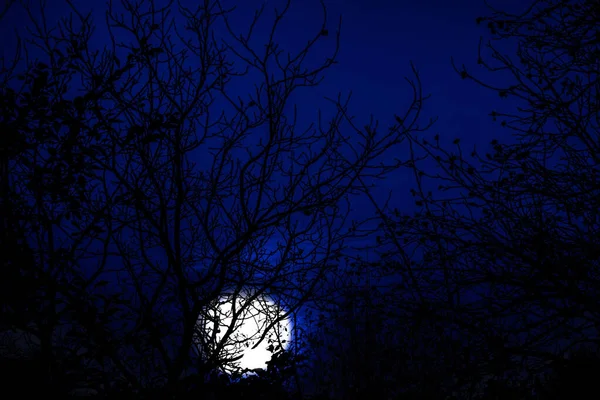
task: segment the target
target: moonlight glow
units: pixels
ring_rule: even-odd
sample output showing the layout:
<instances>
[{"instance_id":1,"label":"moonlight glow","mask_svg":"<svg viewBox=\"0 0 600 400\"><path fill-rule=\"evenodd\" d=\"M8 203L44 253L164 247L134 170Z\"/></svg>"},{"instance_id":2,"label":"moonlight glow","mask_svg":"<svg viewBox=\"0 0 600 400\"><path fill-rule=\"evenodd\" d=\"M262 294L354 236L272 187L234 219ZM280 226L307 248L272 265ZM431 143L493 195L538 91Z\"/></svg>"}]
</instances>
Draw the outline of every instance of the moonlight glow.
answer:
<instances>
[{"instance_id":1,"label":"moonlight glow","mask_svg":"<svg viewBox=\"0 0 600 400\"><path fill-rule=\"evenodd\" d=\"M236 295L226 295L210 306L200 318L198 322L198 328L205 334L197 336L197 344L201 354L209 355L217 350L219 343L223 344L219 352L221 356L239 358L239 360L228 363L229 368L236 366L249 369L266 368L266 364L271 358L273 349L287 348L291 338L292 327L290 321L286 319L274 323L285 314L284 310L267 297L259 296L251 301L249 292ZM267 333L262 341L257 345L266 330Z\"/></svg>"}]
</instances>

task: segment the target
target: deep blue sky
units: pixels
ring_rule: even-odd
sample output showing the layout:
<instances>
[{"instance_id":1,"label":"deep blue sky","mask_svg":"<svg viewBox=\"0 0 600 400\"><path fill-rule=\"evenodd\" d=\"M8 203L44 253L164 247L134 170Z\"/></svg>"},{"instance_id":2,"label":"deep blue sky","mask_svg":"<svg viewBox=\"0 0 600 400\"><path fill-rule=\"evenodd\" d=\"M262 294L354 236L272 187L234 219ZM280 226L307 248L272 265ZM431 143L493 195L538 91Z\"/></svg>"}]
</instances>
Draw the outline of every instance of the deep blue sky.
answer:
<instances>
[{"instance_id":1,"label":"deep blue sky","mask_svg":"<svg viewBox=\"0 0 600 400\"><path fill-rule=\"evenodd\" d=\"M449 2L442 0L409 1L365 0L326 0L330 32L334 32L340 14L343 19L340 51L337 64L331 68L320 86L303 91L294 98L307 122L315 122L317 109L321 108L325 115L333 109L323 96L335 97L339 91L344 95L352 91L353 99L350 108L362 127L372 115L385 126L393 123L394 114L402 114L411 98L410 89L403 77L411 77L410 61L414 63L420 74L425 94L432 95L425 105L423 123L430 117L438 117L438 121L426 136L438 133L450 143L457 136L465 146L476 144L482 149L492 138L508 135L488 115L492 109L498 109L508 105L509 100L501 100L497 94L459 77L451 66L450 58L454 57L457 65L464 63L473 71L485 75L483 70L476 65L479 37L488 33L484 25L476 26L475 19L490 12L482 0L464 0ZM292 50L307 40L321 24L322 7L317 0L295 0L289 12L278 40L282 46ZM414 207L407 189L413 185L413 177L408 169L402 169L386 180L376 193L382 200L388 189L395 189L394 206L406 211ZM233 15L233 22L246 27L255 8L265 3L267 14L275 6L282 7L284 0L265 0L245 1L225 0L224 5L236 4L238 8ZM105 0L73 1L83 11L93 10L93 17L98 26L93 45L101 47L105 44L104 12ZM27 18L21 9L14 7L0 27L0 35L4 38L3 53L10 54L14 47L6 38L12 37L15 28L22 29ZM48 21L53 22L70 11L63 0L52 0L48 2ZM330 54L334 40L332 33L313 54L313 62L317 63ZM367 199L355 199L356 212L370 214L372 210ZM492 2L505 9L523 8L522 2L512 1ZM402 159L408 157L401 152L407 148L401 145L392 156ZM271 26L266 19L262 24L263 32ZM192 7L197 3L188 0L182 2ZM494 82L498 82L498 76L493 76Z\"/></svg>"},{"instance_id":2,"label":"deep blue sky","mask_svg":"<svg viewBox=\"0 0 600 400\"><path fill-rule=\"evenodd\" d=\"M453 139L458 137L467 149L475 144L482 150L492 138L510 135L509 131L503 129L488 116L492 110L510 107L510 100L501 100L498 94L459 77L452 67L450 60L453 56L457 65L466 64L470 71L488 76L477 64L477 48L481 36L489 34L483 23L480 27L475 22L476 17L488 15L490 11L482 0L463 0L450 2L443 0L410 1L370 0L325 0L328 13L328 28L330 33L307 61L309 65L317 65L330 55L334 44L334 35L340 14L342 18L341 44L337 64L326 72L324 81L317 88L306 88L293 98L299 107L301 125L316 121L318 109L322 109L326 117L335 109L323 96L335 98L340 91L345 96L352 90L353 96L349 112L356 116L358 127L367 124L372 114L385 127L394 123L394 114L402 115L411 99L411 90L403 77L413 78L410 65L411 60L419 72L424 93L431 95L423 110L422 126L431 117L438 117L438 121L426 135L430 137L439 132L444 144L450 146ZM322 8L318 0L294 0L277 39L283 48L294 52L318 31L322 20ZM406 212L414 210L414 201L408 190L415 185L411 170L403 168L390 176L374 190L375 196L382 202L393 189L392 206ZM269 31L273 7L283 8L284 0L260 0L248 1L222 0L225 6L234 4L238 7L231 16L233 24L241 30L248 26L254 10L265 3L266 11L265 17L257 32L257 43L266 41L265 33ZM108 43L104 15L107 3L103 0L77 0L73 3L84 13L91 10L97 28L91 47L101 48ZM22 32L28 20L22 9L15 6L0 24L0 37L4 37L2 49L5 57L14 51L13 33L15 28ZM48 0L47 19L52 24L71 10L64 0ZM367 198L353 198L353 218L372 217L374 212ZM493 2L504 9L523 8L522 2L513 0ZM407 146L401 145L388 157L404 159L408 157ZM190 0L182 0L185 5L193 8L197 3ZM492 82L498 83L498 77L494 75ZM130 40L119 36L118 40ZM245 88L239 87L242 95Z\"/></svg>"},{"instance_id":3,"label":"deep blue sky","mask_svg":"<svg viewBox=\"0 0 600 400\"><path fill-rule=\"evenodd\" d=\"M438 132L448 146L457 136L467 148L475 144L482 150L492 138L506 137L510 132L493 123L489 113L494 109L510 107L509 100L501 100L497 94L459 77L452 67L450 58L454 57L457 65L466 64L473 73L483 69L477 67L477 47L481 35L488 35L487 28L475 24L476 17L490 14L482 0L449 1L445 0L325 0L328 10L330 34L311 61L318 62L330 54L339 15L343 17L340 52L336 64L326 73L324 82L316 88L307 89L294 99L307 123L316 120L318 107L325 112L333 110L323 96L336 97L338 92L345 94L353 91L353 100L349 109L363 127L372 115L385 127L394 123L394 114L403 114L411 96L410 88L403 77L411 77L411 60L419 72L425 93L432 96L425 104L422 124L430 117L438 117L437 123L425 135L431 137ZM281 46L287 48L302 44L317 30L321 22L321 6L317 0L295 0L292 5L279 39ZM388 178L375 193L382 201L390 189L394 190L393 206L407 212L414 209L413 200L407 190L415 184L410 170L402 169ZM15 28L22 29L27 19L20 9L14 8L0 26L4 55L10 54L15 46L9 41ZM73 2L84 11L94 9L94 19L99 26L93 46L105 45L104 24L105 0L80 0ZM247 27L252 9L266 2L267 9L285 2L281 0L266 0L246 1L224 0L225 5L240 3L232 22ZM62 0L48 0L48 18L51 23L69 11ZM355 199L353 205L355 218L372 216L373 210L367 199ZM494 2L504 8L522 7L521 2L513 0ZM407 147L399 146L397 151L389 156L406 159L409 154L401 154ZM190 0L184 0L190 7L195 3Z\"/></svg>"}]
</instances>

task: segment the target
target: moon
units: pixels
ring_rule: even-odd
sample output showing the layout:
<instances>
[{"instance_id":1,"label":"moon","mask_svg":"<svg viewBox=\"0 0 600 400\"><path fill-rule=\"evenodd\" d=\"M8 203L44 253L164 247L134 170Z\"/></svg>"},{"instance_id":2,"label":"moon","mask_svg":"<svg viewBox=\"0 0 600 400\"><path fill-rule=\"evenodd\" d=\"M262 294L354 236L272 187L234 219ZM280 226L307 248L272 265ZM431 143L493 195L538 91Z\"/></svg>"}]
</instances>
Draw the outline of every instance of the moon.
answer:
<instances>
[{"instance_id":1,"label":"moon","mask_svg":"<svg viewBox=\"0 0 600 400\"><path fill-rule=\"evenodd\" d=\"M279 306L270 298L262 295L253 297L249 291L236 294L226 294L222 296L209 307L205 311L198 321L198 327L203 333L204 340L202 344L207 351L201 351L202 354L218 351L217 347L221 343L220 357L236 359L226 363L225 368L231 371L237 367L250 370L266 368L274 350L288 348L291 339L292 323L288 318L284 318L285 310Z\"/></svg>"}]
</instances>

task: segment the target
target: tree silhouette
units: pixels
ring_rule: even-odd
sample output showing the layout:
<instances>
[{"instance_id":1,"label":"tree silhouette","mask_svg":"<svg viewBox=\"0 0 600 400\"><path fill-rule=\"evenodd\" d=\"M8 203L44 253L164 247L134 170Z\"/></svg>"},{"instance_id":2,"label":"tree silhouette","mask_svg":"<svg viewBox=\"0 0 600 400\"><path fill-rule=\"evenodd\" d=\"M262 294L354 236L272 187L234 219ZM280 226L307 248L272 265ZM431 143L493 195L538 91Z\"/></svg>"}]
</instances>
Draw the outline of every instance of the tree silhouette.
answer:
<instances>
[{"instance_id":1,"label":"tree silhouette","mask_svg":"<svg viewBox=\"0 0 600 400\"><path fill-rule=\"evenodd\" d=\"M579 347L570 352L566 358L560 362L556 362L552 365L550 370L538 384L538 392L541 399L559 399L568 396L572 396L584 399L593 397L595 382L600 365L598 356L597 345L591 346L587 346Z\"/></svg>"},{"instance_id":2,"label":"tree silhouette","mask_svg":"<svg viewBox=\"0 0 600 400\"><path fill-rule=\"evenodd\" d=\"M412 216L386 207L379 207L385 236L381 240L384 258L395 262L394 273L401 275L416 299L414 309L426 306L432 317L453 327L472 342L472 353L487 354L477 372L485 376L497 376L524 368L532 373L563 358L556 352L573 344L598 341L598 318L600 202L598 114L599 10L596 1L570 1L533 1L522 15L492 9L492 16L477 20L487 24L493 39L480 48L479 64L486 70L504 76L497 84L484 82L464 66L455 68L461 77L497 92L501 98L512 100L507 111L492 111L491 116L512 134L491 142L491 152L483 156L477 149L467 151L457 138L447 147L444 138L410 136L417 187L412 191L418 211ZM498 40L515 45L514 57L506 55L506 48L498 49ZM421 168L423 160L435 161L437 171Z\"/></svg>"},{"instance_id":3,"label":"tree silhouette","mask_svg":"<svg viewBox=\"0 0 600 400\"><path fill-rule=\"evenodd\" d=\"M347 276L337 299L330 303L333 312L325 313L309 340L312 349L316 354L310 357L310 374L307 378L314 392L331 399L350 399L387 398L409 399L448 398L455 389L458 374L466 376L479 367L479 360L468 353L469 343L461 340L448 327L446 322L437 319L423 310L415 310L409 300L405 301L398 296L402 294L396 282L386 284L375 277L384 269L381 264L364 261L353 266L354 276Z\"/></svg>"},{"instance_id":4,"label":"tree silhouette","mask_svg":"<svg viewBox=\"0 0 600 400\"><path fill-rule=\"evenodd\" d=\"M380 157L395 149L409 132L427 129L418 125L423 102L419 78L409 81L414 97L401 122L383 131L374 121L360 129L348 111L349 99L331 99L335 116L302 129L289 109L293 92L318 85L325 71L335 63L341 31L330 28L325 18L306 46L293 54L277 45L277 31L291 3L275 13L265 46L254 45L253 28L262 22L263 5L246 31L240 33L230 20L231 12L218 1L204 0L193 11L174 1L125 1L108 5L106 48L93 49L91 16L72 7L72 13L52 26L41 9L26 8L31 21L25 49L38 48L35 60L20 45L13 64L4 63L1 75L3 150L3 245L20 248L20 254L3 271L2 283L22 293L6 305L11 317L6 325L24 330L39 339L44 369L50 376L59 364L78 361L87 383L102 395L164 396L182 389L181 377L196 369L197 384L204 384L215 370L234 365L243 341L231 352L222 352L243 311L257 296L266 295L285 304L286 313L269 322L272 327L313 299L327 277L341 268L345 242L362 222L348 220L349 199L367 190L358 178L382 179L401 164L383 165ZM248 289L253 294L238 308L222 340L204 347L199 358L192 350L196 338L207 335L196 324L223 291L238 293ZM319 67L306 67L302 62L320 40L331 44L332 53ZM275 365L284 361L282 349L274 349L276 357L267 372L289 370ZM236 93L236 82L255 84L255 91Z\"/></svg>"}]
</instances>

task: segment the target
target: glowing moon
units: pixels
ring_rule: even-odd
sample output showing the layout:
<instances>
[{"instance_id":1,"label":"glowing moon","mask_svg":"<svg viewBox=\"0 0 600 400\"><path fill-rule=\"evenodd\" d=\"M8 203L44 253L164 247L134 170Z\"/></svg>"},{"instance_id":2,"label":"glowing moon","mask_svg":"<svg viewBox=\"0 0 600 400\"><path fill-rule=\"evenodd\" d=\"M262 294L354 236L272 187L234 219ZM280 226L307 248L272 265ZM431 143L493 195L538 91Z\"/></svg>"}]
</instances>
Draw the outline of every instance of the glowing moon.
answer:
<instances>
[{"instance_id":1,"label":"glowing moon","mask_svg":"<svg viewBox=\"0 0 600 400\"><path fill-rule=\"evenodd\" d=\"M271 358L273 349L287 348L291 338L292 325L289 319L284 318L275 324L275 320L283 318L285 311L268 298L260 295L250 301L251 294L247 292L236 295L225 295L207 309L198 322L198 327L202 330L210 348L215 351L220 342L224 342L219 354L227 356L241 357L239 360L229 363L228 368L237 366L248 369L267 368L267 363ZM266 330L267 332L264 339L260 340Z\"/></svg>"}]
</instances>

